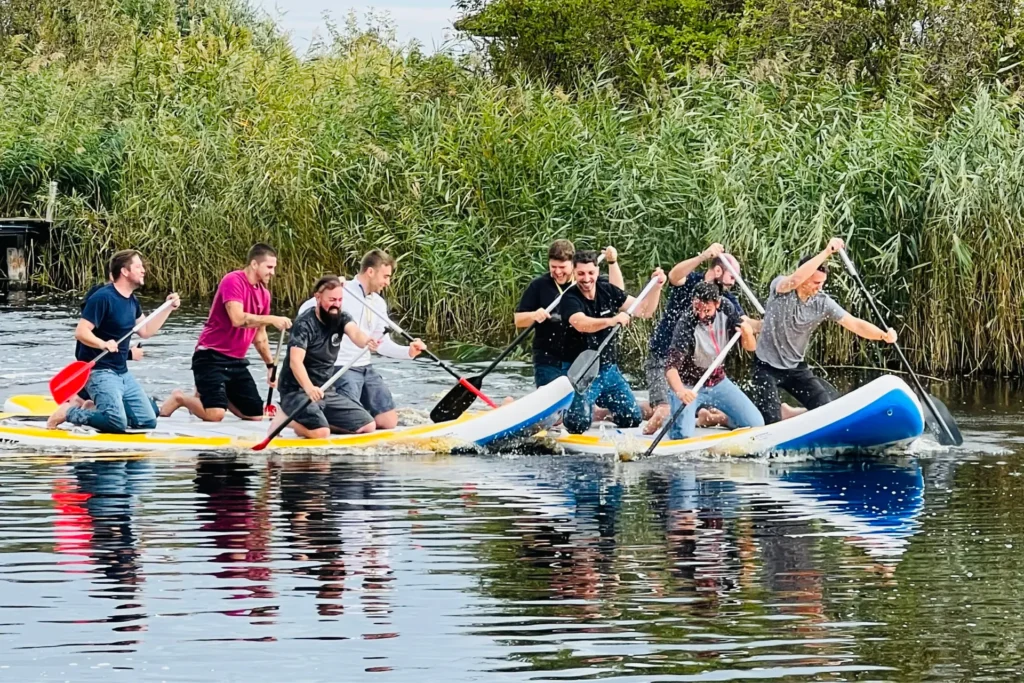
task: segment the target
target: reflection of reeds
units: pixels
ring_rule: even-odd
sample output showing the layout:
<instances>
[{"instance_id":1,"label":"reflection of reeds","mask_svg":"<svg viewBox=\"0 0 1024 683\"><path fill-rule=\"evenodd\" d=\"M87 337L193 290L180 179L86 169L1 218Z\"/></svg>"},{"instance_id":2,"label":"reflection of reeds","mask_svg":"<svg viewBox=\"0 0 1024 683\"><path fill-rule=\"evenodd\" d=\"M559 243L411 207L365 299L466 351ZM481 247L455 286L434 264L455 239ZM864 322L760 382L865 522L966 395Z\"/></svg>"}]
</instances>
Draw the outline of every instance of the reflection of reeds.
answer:
<instances>
[{"instance_id":1,"label":"reflection of reeds","mask_svg":"<svg viewBox=\"0 0 1024 683\"><path fill-rule=\"evenodd\" d=\"M1015 98L1002 92L980 90L943 122L930 118L931 104L917 88L894 84L881 105L851 85L781 70L769 78L743 78L708 72L694 73L683 86L625 106L607 82L568 95L523 81L509 86L463 71L447 57L406 56L372 41L350 41L317 59L299 61L281 41L253 38L246 30L198 22L183 36L171 31L138 35L97 70L74 67L59 59L40 67L0 69L0 211L23 214L52 177L59 180L63 199L45 284L82 288L101 278L102 259L117 247L140 247L151 261L150 286L205 298L255 239L268 239L283 250L275 294L295 303L307 296L310 283L325 271L352 273L359 254L376 245L402 256L392 297L398 310L427 333L477 340L511 336L510 315L526 279L544 270L545 245L556 236L571 236L581 246L617 244L632 287L642 284L654 263L667 267L718 239L744 260L745 273L763 297L770 277L792 268L799 254L819 248L833 233L846 236L872 288L880 291L914 360L933 370L1021 368L1024 330L1019 312L1024 139ZM823 338L816 357L822 363L847 361L858 351L851 336L833 330ZM828 287L858 312L867 313L837 273ZM629 345L643 344L643 335L631 334Z\"/></svg>"}]
</instances>

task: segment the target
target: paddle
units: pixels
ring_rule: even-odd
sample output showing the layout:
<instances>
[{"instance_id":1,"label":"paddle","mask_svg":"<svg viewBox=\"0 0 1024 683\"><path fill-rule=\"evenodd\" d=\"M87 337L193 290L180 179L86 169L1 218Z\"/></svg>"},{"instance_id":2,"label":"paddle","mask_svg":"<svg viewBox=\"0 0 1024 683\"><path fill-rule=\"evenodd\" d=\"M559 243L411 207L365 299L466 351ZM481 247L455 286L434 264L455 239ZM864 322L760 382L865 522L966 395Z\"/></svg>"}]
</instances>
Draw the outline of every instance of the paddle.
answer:
<instances>
[{"instance_id":1,"label":"paddle","mask_svg":"<svg viewBox=\"0 0 1024 683\"><path fill-rule=\"evenodd\" d=\"M480 391L480 382L474 384L464 378L447 363L425 348L422 352L440 367L458 380L459 384L467 390L473 397L477 397L484 401L490 408L497 408L496 404L487 396ZM414 341L414 338L386 316L377 311L352 289L345 287L346 292L357 296L356 300L384 322L386 326L410 342ZM431 420L436 423L451 420L458 416L462 411L453 416L440 412L435 408L430 415Z\"/></svg>"},{"instance_id":2,"label":"paddle","mask_svg":"<svg viewBox=\"0 0 1024 683\"><path fill-rule=\"evenodd\" d=\"M436 405L432 412L446 416L447 420L455 419L463 413L472 403L475 399L475 395L469 392L460 382L454 386ZM541 323L534 321L531 325L524 329L488 366L481 374L469 379L470 384L478 388L482 386L484 378L490 373ZM554 300L545 310L549 315L559 305L565 293L575 286L577 282L573 281ZM605 257L603 253L598 257L597 264L601 263Z\"/></svg>"},{"instance_id":3,"label":"paddle","mask_svg":"<svg viewBox=\"0 0 1024 683\"><path fill-rule=\"evenodd\" d=\"M284 339L286 333L282 330L280 333L279 340L276 348L274 364L270 371L269 379L272 382L276 381L278 367L283 346ZM276 407L272 403L272 399L274 391L274 387L272 385L269 389L264 412L266 416L271 417L276 416Z\"/></svg>"},{"instance_id":4,"label":"paddle","mask_svg":"<svg viewBox=\"0 0 1024 683\"><path fill-rule=\"evenodd\" d=\"M273 439L281 433L294 419L298 415L305 411L308 406L313 402L311 398L307 397L300 407L291 414L279 425L270 432L264 440L253 446L252 450L257 451L261 451L265 449ZM364 355L369 351L365 348L351 360L334 373L325 383L320 386L320 390L325 393L332 385Z\"/></svg>"},{"instance_id":5,"label":"paddle","mask_svg":"<svg viewBox=\"0 0 1024 683\"><path fill-rule=\"evenodd\" d=\"M104 350L90 361L75 361L66 366L52 378L49 384L50 393L55 403L59 406L79 392L87 384L92 369L98 361L111 352L108 350ZM137 332L151 320L168 308L175 302L168 300L134 326L129 332L115 342L119 345Z\"/></svg>"},{"instance_id":6,"label":"paddle","mask_svg":"<svg viewBox=\"0 0 1024 683\"><path fill-rule=\"evenodd\" d=\"M698 394L712 374L724 361L728 353L731 349L741 337L741 333L737 332L715 358L702 375L692 389L694 394ZM686 408L688 404L682 403L670 417L660 430L648 449L644 452L643 457L649 457L670 429L676 420Z\"/></svg>"},{"instance_id":7,"label":"paddle","mask_svg":"<svg viewBox=\"0 0 1024 683\"><path fill-rule=\"evenodd\" d=\"M600 355L620 329L621 325L617 323L606 336L596 350L587 349L580 353L570 366L567 375L576 392L581 394L585 393L599 373L599 362ZM657 278L652 278L636 298L626 313L631 316L635 310L647 295L657 284Z\"/></svg>"},{"instance_id":8,"label":"paddle","mask_svg":"<svg viewBox=\"0 0 1024 683\"><path fill-rule=\"evenodd\" d=\"M954 445L959 446L963 444L963 437L953 417L943 402L925 390L917 374L913 371L907 358L897 342L894 346L900 359L911 378L922 400L926 404L935 421L928 426L936 433L941 445ZM888 326L882 313L860 276L854 265L844 249L839 249L839 254L846 268L867 300L878 321L885 330Z\"/></svg>"},{"instance_id":9,"label":"paddle","mask_svg":"<svg viewBox=\"0 0 1024 683\"><path fill-rule=\"evenodd\" d=\"M759 313L763 316L765 312L763 307L757 298L747 285L739 273L733 266L728 258L722 258L721 262L734 278L734 279L744 293ZM728 256L727 254L722 254L723 257Z\"/></svg>"}]
</instances>

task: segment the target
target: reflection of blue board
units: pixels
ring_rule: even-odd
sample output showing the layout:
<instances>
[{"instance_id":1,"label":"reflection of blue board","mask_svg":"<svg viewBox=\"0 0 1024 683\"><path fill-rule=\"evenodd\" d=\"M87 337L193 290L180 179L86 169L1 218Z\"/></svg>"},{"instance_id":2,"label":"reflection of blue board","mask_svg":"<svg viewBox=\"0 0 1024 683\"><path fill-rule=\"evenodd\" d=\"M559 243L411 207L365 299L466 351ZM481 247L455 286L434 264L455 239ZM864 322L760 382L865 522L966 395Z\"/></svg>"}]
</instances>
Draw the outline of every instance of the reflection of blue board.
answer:
<instances>
[{"instance_id":1,"label":"reflection of blue board","mask_svg":"<svg viewBox=\"0 0 1024 683\"><path fill-rule=\"evenodd\" d=\"M914 521L924 507L924 485L922 473L916 462L904 466L869 459L855 461L821 462L786 471L781 476L782 481L797 485L789 490L801 497L805 497L830 506L874 530L897 536L904 536L912 533Z\"/></svg>"}]
</instances>

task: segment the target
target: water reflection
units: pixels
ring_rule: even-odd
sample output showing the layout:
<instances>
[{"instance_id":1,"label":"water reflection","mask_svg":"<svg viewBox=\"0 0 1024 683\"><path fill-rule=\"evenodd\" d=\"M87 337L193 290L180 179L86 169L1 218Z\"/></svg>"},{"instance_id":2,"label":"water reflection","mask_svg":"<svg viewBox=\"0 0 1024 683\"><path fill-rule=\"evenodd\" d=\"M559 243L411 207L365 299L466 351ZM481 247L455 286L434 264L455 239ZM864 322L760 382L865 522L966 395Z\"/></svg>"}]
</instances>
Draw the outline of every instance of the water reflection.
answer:
<instances>
[{"instance_id":1,"label":"water reflection","mask_svg":"<svg viewBox=\"0 0 1024 683\"><path fill-rule=\"evenodd\" d=\"M115 601L106 620L118 632L145 631L147 615L143 603L144 572L140 561L139 540L134 521L139 496L152 472L152 465L142 460L105 460L75 463L72 468L76 480L70 495L80 503L70 508L59 523L60 531L71 536L72 546L64 551L87 555L93 568L91 597ZM68 488L65 483L58 486L55 500L59 498L61 489ZM128 641L118 644L126 647L136 645L138 641Z\"/></svg>"},{"instance_id":2,"label":"water reflection","mask_svg":"<svg viewBox=\"0 0 1024 683\"><path fill-rule=\"evenodd\" d=\"M284 677L322 656L325 640L338 660L355 663L357 672L476 681L499 671L513 678L709 679L841 677L915 679L933 670L929 659L907 663L899 648L941 613L958 625L996 623L968 610L960 617L934 611L933 599L980 600L973 589L930 574L947 549L994 537L1001 545L984 547L993 559L1012 552L1020 527L987 525L977 535L965 534L965 520L999 519L1002 509L1024 518L1006 482L983 468L955 469L951 490L988 491L989 502L948 528L936 525L936 514L950 515L958 499L944 490L924 496L926 474L916 460L848 460L798 463L652 461L625 465L597 458L252 458L204 455L194 458L80 461L68 464L0 465L0 518L11 538L0 553L0 604L32 607L21 622L11 617L3 630L16 664L37 666L19 653L46 647L64 667L101 652L111 664L159 663L181 680L210 675ZM1016 591L988 593L988 612L1008 618ZM43 527L32 514L32 491L45 491L49 514ZM103 638L112 629L132 637Z\"/></svg>"}]
</instances>

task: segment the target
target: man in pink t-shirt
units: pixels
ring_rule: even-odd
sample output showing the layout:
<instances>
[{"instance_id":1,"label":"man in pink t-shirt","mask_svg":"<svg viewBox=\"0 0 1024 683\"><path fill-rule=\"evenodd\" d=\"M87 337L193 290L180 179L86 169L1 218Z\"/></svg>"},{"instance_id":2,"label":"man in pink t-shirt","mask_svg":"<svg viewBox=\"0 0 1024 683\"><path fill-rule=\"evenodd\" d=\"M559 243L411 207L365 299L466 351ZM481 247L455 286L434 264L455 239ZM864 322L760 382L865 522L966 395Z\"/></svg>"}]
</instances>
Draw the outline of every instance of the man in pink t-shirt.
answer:
<instances>
[{"instance_id":1,"label":"man in pink t-shirt","mask_svg":"<svg viewBox=\"0 0 1024 683\"><path fill-rule=\"evenodd\" d=\"M246 268L229 273L221 280L192 358L192 367L196 390L195 396L187 396L179 389L175 389L160 409L160 417L167 417L180 407L185 407L194 415L205 421L220 422L228 410L244 420L259 420L263 418L263 400L249 371L246 356L250 345L254 345L269 370L274 364L266 329L269 324L282 331L291 327L289 318L270 315L271 296L267 287L275 272L277 261L276 251L266 244L255 244L249 251Z\"/></svg>"}]
</instances>

